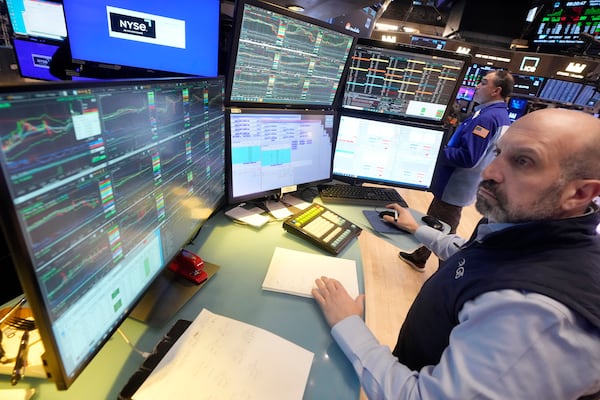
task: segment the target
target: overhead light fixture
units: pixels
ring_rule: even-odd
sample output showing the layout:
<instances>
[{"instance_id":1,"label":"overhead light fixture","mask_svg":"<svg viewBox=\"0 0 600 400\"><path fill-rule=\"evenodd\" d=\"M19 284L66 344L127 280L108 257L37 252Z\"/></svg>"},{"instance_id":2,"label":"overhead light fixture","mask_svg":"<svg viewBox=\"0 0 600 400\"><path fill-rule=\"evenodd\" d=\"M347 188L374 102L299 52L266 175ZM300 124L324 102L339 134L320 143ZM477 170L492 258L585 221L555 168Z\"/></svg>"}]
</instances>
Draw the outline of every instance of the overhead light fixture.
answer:
<instances>
[{"instance_id":1,"label":"overhead light fixture","mask_svg":"<svg viewBox=\"0 0 600 400\"><path fill-rule=\"evenodd\" d=\"M391 31L398 31L399 27L396 25L381 23L377 22L375 25L376 30Z\"/></svg>"},{"instance_id":2,"label":"overhead light fixture","mask_svg":"<svg viewBox=\"0 0 600 400\"><path fill-rule=\"evenodd\" d=\"M513 39L510 45L510 49L512 50L519 49L524 49L528 48L528 41L525 39Z\"/></svg>"},{"instance_id":3,"label":"overhead light fixture","mask_svg":"<svg viewBox=\"0 0 600 400\"><path fill-rule=\"evenodd\" d=\"M286 8L291 11L296 12L304 12L305 8L299 5L288 5Z\"/></svg>"}]
</instances>

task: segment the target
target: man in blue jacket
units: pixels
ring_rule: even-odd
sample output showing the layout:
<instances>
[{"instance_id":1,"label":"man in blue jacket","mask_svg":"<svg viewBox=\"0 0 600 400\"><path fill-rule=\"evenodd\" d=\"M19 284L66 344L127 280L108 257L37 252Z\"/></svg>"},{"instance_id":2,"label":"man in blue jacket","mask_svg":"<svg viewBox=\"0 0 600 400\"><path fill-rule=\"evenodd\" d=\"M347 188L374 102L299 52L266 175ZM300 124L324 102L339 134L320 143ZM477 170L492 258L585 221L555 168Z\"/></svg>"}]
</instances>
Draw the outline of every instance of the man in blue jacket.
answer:
<instances>
[{"instance_id":1,"label":"man in blue jacket","mask_svg":"<svg viewBox=\"0 0 600 400\"><path fill-rule=\"evenodd\" d=\"M544 109L527 114L514 122L496 144L494 159L483 172L477 193L476 208L485 216L469 241L418 224L409 211L395 204L387 206L398 211L397 226L412 232L443 261L440 267L424 284L407 314L393 352L379 344L362 319L364 294L353 300L338 281L324 277L317 280L313 294L332 330L332 335L353 366L369 399L600 399L600 237L597 232L600 221L600 210L595 202L600 194L600 120L584 112L564 109Z\"/></svg>"},{"instance_id":2,"label":"man in blue jacket","mask_svg":"<svg viewBox=\"0 0 600 400\"><path fill-rule=\"evenodd\" d=\"M426 213L447 223L450 227L450 233L455 233L459 224L463 207L473 203L481 172L490 161L493 156L492 150L494 142L510 124L506 103L506 99L512 92L514 84L514 79L508 71L489 71L477 86L474 96L474 101L479 104L474 108L474 113L459 125L442 152L431 187L434 197ZM398 256L418 271L424 271L426 262L432 252L423 245L412 253L400 252Z\"/></svg>"}]
</instances>

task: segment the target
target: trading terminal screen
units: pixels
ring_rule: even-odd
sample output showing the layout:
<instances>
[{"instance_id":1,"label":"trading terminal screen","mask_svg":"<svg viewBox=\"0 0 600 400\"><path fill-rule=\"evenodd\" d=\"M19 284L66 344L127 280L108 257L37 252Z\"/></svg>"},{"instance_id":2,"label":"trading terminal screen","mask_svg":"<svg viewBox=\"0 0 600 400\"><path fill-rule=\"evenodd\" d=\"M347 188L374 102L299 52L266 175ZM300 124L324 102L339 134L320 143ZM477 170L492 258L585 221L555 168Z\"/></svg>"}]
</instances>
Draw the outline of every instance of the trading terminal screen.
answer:
<instances>
[{"instance_id":1,"label":"trading terminal screen","mask_svg":"<svg viewBox=\"0 0 600 400\"><path fill-rule=\"evenodd\" d=\"M564 103L572 103L574 102L583 86L582 83L553 79L548 79L541 90L539 96L541 99L554 101Z\"/></svg>"},{"instance_id":2,"label":"trading terminal screen","mask_svg":"<svg viewBox=\"0 0 600 400\"><path fill-rule=\"evenodd\" d=\"M30 304L46 350L45 360L58 389L66 389L116 329L154 279L174 256L187 244L207 218L225 201L223 78L162 80L138 80L122 82L63 82L0 88L1 176L2 222L27 299Z\"/></svg>"},{"instance_id":3,"label":"trading terminal screen","mask_svg":"<svg viewBox=\"0 0 600 400\"><path fill-rule=\"evenodd\" d=\"M231 53L231 62L228 86L226 96L231 104L290 105L330 107L334 104L349 55L355 40L353 36L327 27L324 23L291 13L288 15L285 10L262 3L253 4L245 2L237 7L235 45Z\"/></svg>"},{"instance_id":4,"label":"trading terminal screen","mask_svg":"<svg viewBox=\"0 0 600 400\"><path fill-rule=\"evenodd\" d=\"M366 111L394 117L422 120L441 123L453 103L464 74L468 58L454 53L433 49L359 39L351 58L342 105L343 109Z\"/></svg>"},{"instance_id":5,"label":"trading terminal screen","mask_svg":"<svg viewBox=\"0 0 600 400\"><path fill-rule=\"evenodd\" d=\"M527 96L536 97L539 95L540 91L543 86L545 79L544 77L523 75L519 74L512 74L515 82L513 88L512 95L519 96Z\"/></svg>"},{"instance_id":6,"label":"trading terminal screen","mask_svg":"<svg viewBox=\"0 0 600 400\"><path fill-rule=\"evenodd\" d=\"M367 182L421 190L429 190L446 130L439 125L384 119L374 116L341 114L334 156L333 173L334 177L340 180L355 183Z\"/></svg>"},{"instance_id":7,"label":"trading terminal screen","mask_svg":"<svg viewBox=\"0 0 600 400\"><path fill-rule=\"evenodd\" d=\"M540 17L535 26L532 41L535 44L546 46L551 45L564 47L585 43L581 34L586 34L596 39L599 39L600 25L600 0L592 0L572 1L563 0L559 1L554 1L549 4L544 14Z\"/></svg>"},{"instance_id":8,"label":"trading terminal screen","mask_svg":"<svg viewBox=\"0 0 600 400\"><path fill-rule=\"evenodd\" d=\"M325 111L315 110L233 109L229 112L228 145L230 165L228 165L228 200L232 203L295 191L299 188L325 182L331 180L331 172L335 118L335 112L330 110Z\"/></svg>"},{"instance_id":9,"label":"trading terminal screen","mask_svg":"<svg viewBox=\"0 0 600 400\"><path fill-rule=\"evenodd\" d=\"M467 67L466 72L463 79L462 85L470 87L476 87L481 81L484 76L491 71L495 69L491 66L474 63Z\"/></svg>"},{"instance_id":10,"label":"trading terminal screen","mask_svg":"<svg viewBox=\"0 0 600 400\"><path fill-rule=\"evenodd\" d=\"M67 30L64 15L62 2L58 1L34 0L6 0L6 4L9 20L14 33L18 36L30 37L60 41L64 40L67 36Z\"/></svg>"}]
</instances>

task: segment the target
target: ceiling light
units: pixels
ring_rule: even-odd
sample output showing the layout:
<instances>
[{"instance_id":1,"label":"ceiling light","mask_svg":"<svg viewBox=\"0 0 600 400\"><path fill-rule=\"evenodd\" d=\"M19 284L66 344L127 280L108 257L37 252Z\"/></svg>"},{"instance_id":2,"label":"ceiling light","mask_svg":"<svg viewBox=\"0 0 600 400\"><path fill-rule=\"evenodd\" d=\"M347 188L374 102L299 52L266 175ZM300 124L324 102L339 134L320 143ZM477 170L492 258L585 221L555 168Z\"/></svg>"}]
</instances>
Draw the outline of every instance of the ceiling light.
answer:
<instances>
[{"instance_id":1,"label":"ceiling light","mask_svg":"<svg viewBox=\"0 0 600 400\"><path fill-rule=\"evenodd\" d=\"M286 8L291 11L296 12L304 12L305 8L299 5L288 5Z\"/></svg>"}]
</instances>

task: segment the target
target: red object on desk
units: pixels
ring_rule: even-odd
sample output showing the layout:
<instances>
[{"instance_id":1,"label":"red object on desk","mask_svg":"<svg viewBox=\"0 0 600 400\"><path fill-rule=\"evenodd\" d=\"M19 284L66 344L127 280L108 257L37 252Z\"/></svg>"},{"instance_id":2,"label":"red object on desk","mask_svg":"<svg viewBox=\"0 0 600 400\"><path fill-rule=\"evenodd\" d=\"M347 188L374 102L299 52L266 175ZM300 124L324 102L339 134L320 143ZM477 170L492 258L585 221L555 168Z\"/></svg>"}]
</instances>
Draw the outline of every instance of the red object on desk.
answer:
<instances>
[{"instance_id":1,"label":"red object on desk","mask_svg":"<svg viewBox=\"0 0 600 400\"><path fill-rule=\"evenodd\" d=\"M187 250L182 250L171 262L168 267L172 271L197 284L201 283L208 279L207 273L203 270L204 266L204 262L201 257Z\"/></svg>"}]
</instances>

